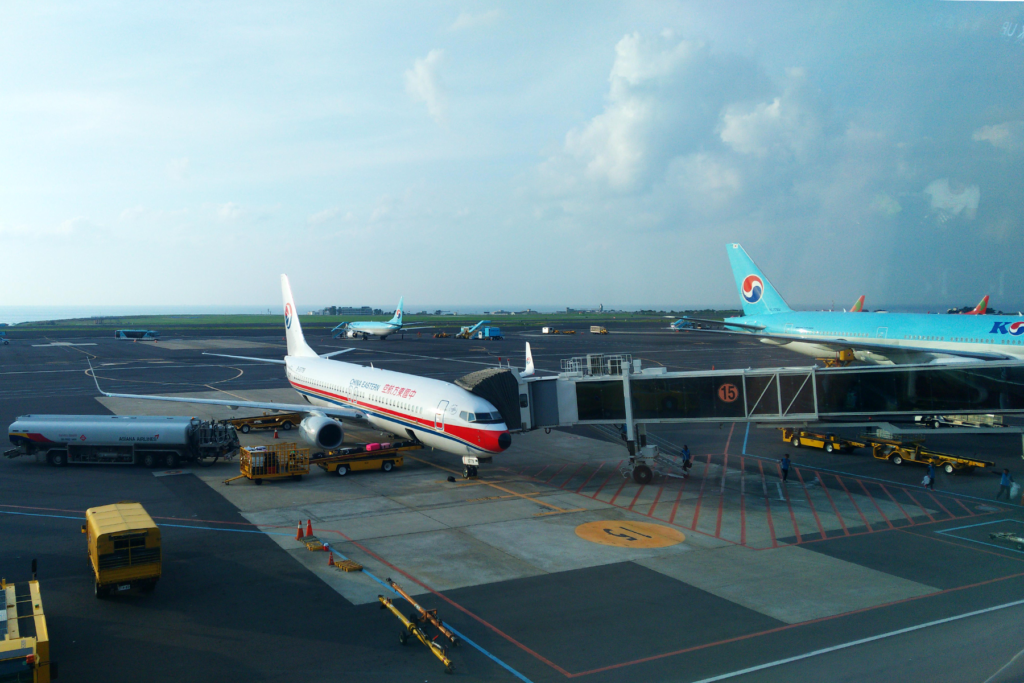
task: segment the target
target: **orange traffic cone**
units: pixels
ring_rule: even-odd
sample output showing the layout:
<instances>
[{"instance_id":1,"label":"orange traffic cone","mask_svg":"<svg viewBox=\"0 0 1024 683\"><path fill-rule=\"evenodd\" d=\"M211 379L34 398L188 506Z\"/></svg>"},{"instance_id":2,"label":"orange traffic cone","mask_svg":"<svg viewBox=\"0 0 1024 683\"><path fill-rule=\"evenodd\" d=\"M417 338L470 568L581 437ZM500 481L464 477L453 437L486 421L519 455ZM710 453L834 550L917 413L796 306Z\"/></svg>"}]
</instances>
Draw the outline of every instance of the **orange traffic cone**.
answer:
<instances>
[{"instance_id":1,"label":"orange traffic cone","mask_svg":"<svg viewBox=\"0 0 1024 683\"><path fill-rule=\"evenodd\" d=\"M313 531L311 523L311 520L307 520L306 531L306 536L313 536Z\"/></svg>"},{"instance_id":2,"label":"orange traffic cone","mask_svg":"<svg viewBox=\"0 0 1024 683\"><path fill-rule=\"evenodd\" d=\"M335 566L335 564L333 556L333 552L332 551L329 553L329 557L328 566Z\"/></svg>"},{"instance_id":3,"label":"orange traffic cone","mask_svg":"<svg viewBox=\"0 0 1024 683\"><path fill-rule=\"evenodd\" d=\"M303 533L302 529L301 520L297 525L297 529L296 540L300 541L303 540Z\"/></svg>"},{"instance_id":4,"label":"orange traffic cone","mask_svg":"<svg viewBox=\"0 0 1024 683\"><path fill-rule=\"evenodd\" d=\"M279 430L275 429L273 438L276 439L278 439L278 431Z\"/></svg>"}]
</instances>

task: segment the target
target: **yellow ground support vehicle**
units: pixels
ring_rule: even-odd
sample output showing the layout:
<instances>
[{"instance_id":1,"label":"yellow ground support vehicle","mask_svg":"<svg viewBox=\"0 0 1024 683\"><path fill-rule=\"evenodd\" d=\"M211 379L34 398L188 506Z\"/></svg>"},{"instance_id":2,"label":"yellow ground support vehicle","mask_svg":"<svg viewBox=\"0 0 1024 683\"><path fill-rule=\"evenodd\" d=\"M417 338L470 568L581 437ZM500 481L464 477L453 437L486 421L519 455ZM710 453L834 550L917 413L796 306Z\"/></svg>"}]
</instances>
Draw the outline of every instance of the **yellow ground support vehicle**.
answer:
<instances>
[{"instance_id":1,"label":"yellow ground support vehicle","mask_svg":"<svg viewBox=\"0 0 1024 683\"><path fill-rule=\"evenodd\" d=\"M238 479L247 478L260 485L267 479L277 479L288 478L296 480L309 473L310 453L309 448L299 448L297 443L282 443L269 446L241 447L240 452L240 475L227 479L223 483L227 484Z\"/></svg>"},{"instance_id":2,"label":"yellow ground support vehicle","mask_svg":"<svg viewBox=\"0 0 1024 683\"><path fill-rule=\"evenodd\" d=\"M590 334L608 334L607 330L604 326L596 325L592 325L590 328Z\"/></svg>"},{"instance_id":3,"label":"yellow ground support vehicle","mask_svg":"<svg viewBox=\"0 0 1024 683\"><path fill-rule=\"evenodd\" d=\"M151 593L161 575L162 559L161 532L141 504L129 501L123 501L115 504L88 509L82 531L87 534L88 557L95 576L94 592L97 598L104 598L112 592L128 591L134 586Z\"/></svg>"},{"instance_id":4,"label":"yellow ground support vehicle","mask_svg":"<svg viewBox=\"0 0 1024 683\"><path fill-rule=\"evenodd\" d=\"M269 430L273 429L290 430L302 421L304 413L291 413L265 414L261 416L248 417L225 420L221 423L233 425L240 433L248 433L252 430L261 429Z\"/></svg>"},{"instance_id":5,"label":"yellow ground support vehicle","mask_svg":"<svg viewBox=\"0 0 1024 683\"><path fill-rule=\"evenodd\" d=\"M0 579L0 597L4 597L4 605L0 613L0 681L46 683L57 678L57 663L50 661L48 631L38 581L34 579L24 584L12 584Z\"/></svg>"},{"instance_id":6,"label":"yellow ground support vehicle","mask_svg":"<svg viewBox=\"0 0 1024 683\"><path fill-rule=\"evenodd\" d=\"M865 447L866 443L858 441L843 439L832 433L825 434L790 428L781 428L783 441L791 444L794 448L801 447L812 447L824 449L827 453L840 452L850 452L855 449Z\"/></svg>"},{"instance_id":7,"label":"yellow ground support vehicle","mask_svg":"<svg viewBox=\"0 0 1024 683\"><path fill-rule=\"evenodd\" d=\"M422 449L422 445L414 442L400 442L391 445L387 448L367 451L365 447L371 444L354 445L328 452L321 457L314 459L313 462L327 473L333 473L339 476L345 476L352 472L370 470L392 471L396 467L404 466L403 452Z\"/></svg>"},{"instance_id":8,"label":"yellow ground support vehicle","mask_svg":"<svg viewBox=\"0 0 1024 683\"><path fill-rule=\"evenodd\" d=\"M887 460L896 465L901 465L907 462L922 464L931 464L950 474L957 472L969 473L978 468L992 467L995 463L972 458L962 457L939 452L924 448L923 440L903 441L873 437L865 437L872 447L874 458L882 460Z\"/></svg>"},{"instance_id":9,"label":"yellow ground support vehicle","mask_svg":"<svg viewBox=\"0 0 1024 683\"><path fill-rule=\"evenodd\" d=\"M815 359L821 361L827 368L838 367L846 367L856 360L853 349L841 349L835 353L833 357L820 357Z\"/></svg>"}]
</instances>

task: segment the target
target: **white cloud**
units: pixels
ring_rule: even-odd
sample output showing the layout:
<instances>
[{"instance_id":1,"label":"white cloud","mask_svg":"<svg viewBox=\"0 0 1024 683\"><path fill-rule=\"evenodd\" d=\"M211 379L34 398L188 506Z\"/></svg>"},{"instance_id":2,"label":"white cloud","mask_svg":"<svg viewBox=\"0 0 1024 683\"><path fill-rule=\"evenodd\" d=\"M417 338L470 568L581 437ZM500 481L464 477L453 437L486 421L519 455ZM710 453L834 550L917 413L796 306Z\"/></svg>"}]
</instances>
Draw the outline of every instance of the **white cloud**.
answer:
<instances>
[{"instance_id":1,"label":"white cloud","mask_svg":"<svg viewBox=\"0 0 1024 683\"><path fill-rule=\"evenodd\" d=\"M0 223L0 235L24 237L29 238L40 238L56 236L66 237L95 231L100 227L87 218L79 216L61 222L57 224L51 224L40 226L34 226L27 224L12 224Z\"/></svg>"},{"instance_id":2,"label":"white cloud","mask_svg":"<svg viewBox=\"0 0 1024 683\"><path fill-rule=\"evenodd\" d=\"M431 117L440 125L445 120L447 108L445 93L439 78L438 69L445 53L440 49L432 49L425 58L415 60L413 67L404 73L406 91L414 101L425 103Z\"/></svg>"},{"instance_id":3,"label":"white cloud","mask_svg":"<svg viewBox=\"0 0 1024 683\"><path fill-rule=\"evenodd\" d=\"M168 177L172 180L179 181L184 181L188 179L189 165L189 158L172 159L167 165L166 169Z\"/></svg>"},{"instance_id":4,"label":"white cloud","mask_svg":"<svg viewBox=\"0 0 1024 683\"><path fill-rule=\"evenodd\" d=\"M502 16L502 12L498 9L475 15L465 12L461 13L449 28L452 32L494 25Z\"/></svg>"},{"instance_id":5,"label":"white cloud","mask_svg":"<svg viewBox=\"0 0 1024 683\"><path fill-rule=\"evenodd\" d=\"M219 219L226 222L235 221L243 215L243 210L240 206L233 202L229 202L215 206L216 215Z\"/></svg>"},{"instance_id":6,"label":"white cloud","mask_svg":"<svg viewBox=\"0 0 1024 683\"><path fill-rule=\"evenodd\" d=\"M346 221L350 221L354 219L354 214L350 211L343 214L339 207L333 207L308 216L307 222L311 225L321 225L339 219Z\"/></svg>"},{"instance_id":7,"label":"white cloud","mask_svg":"<svg viewBox=\"0 0 1024 683\"><path fill-rule=\"evenodd\" d=\"M789 69L790 84L783 95L776 97L769 102L757 103L753 108L733 106L728 108L724 114L719 128L721 140L736 152L764 157L772 153L791 153L802 156L816 143L822 129L815 116L799 104L799 95L804 76L803 69Z\"/></svg>"},{"instance_id":8,"label":"white cloud","mask_svg":"<svg viewBox=\"0 0 1024 683\"><path fill-rule=\"evenodd\" d=\"M689 195L690 204L696 208L721 205L734 198L742 189L742 179L738 170L722 159L703 153L697 153L674 160L667 174L671 181Z\"/></svg>"},{"instance_id":9,"label":"white cloud","mask_svg":"<svg viewBox=\"0 0 1024 683\"><path fill-rule=\"evenodd\" d=\"M932 182L925 188L924 192L931 196L931 207L939 212L939 222L944 223L953 217L962 215L968 219L974 219L980 200L980 188L974 184L969 186L957 181L951 183L947 177Z\"/></svg>"},{"instance_id":10,"label":"white cloud","mask_svg":"<svg viewBox=\"0 0 1024 683\"><path fill-rule=\"evenodd\" d=\"M1016 151L1024 149L1024 121L1009 121L998 124L990 125L981 127L972 134L972 140L979 142L985 141L997 148L1009 151Z\"/></svg>"}]
</instances>

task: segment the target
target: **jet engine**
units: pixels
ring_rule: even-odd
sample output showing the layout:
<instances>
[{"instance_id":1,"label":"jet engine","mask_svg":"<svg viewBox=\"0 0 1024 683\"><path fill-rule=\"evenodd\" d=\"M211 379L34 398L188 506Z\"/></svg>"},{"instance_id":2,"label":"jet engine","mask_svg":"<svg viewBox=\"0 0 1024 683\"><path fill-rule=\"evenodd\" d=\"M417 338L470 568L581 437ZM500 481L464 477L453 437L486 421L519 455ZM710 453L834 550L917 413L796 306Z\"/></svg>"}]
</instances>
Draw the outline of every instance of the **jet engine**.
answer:
<instances>
[{"instance_id":1,"label":"jet engine","mask_svg":"<svg viewBox=\"0 0 1024 683\"><path fill-rule=\"evenodd\" d=\"M342 443L344 434L342 423L322 415L312 414L302 420L299 426L299 434L305 442L316 448L327 450L337 449Z\"/></svg>"}]
</instances>

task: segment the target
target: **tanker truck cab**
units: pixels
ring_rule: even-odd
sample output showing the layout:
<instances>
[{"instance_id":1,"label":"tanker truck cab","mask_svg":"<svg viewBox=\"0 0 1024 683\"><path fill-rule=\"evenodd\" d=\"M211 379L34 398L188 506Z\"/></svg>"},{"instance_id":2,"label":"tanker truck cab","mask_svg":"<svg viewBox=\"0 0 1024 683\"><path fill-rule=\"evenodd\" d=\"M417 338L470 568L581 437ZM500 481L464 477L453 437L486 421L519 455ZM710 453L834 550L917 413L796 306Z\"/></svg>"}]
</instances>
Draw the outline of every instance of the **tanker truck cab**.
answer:
<instances>
[{"instance_id":1,"label":"tanker truck cab","mask_svg":"<svg viewBox=\"0 0 1024 683\"><path fill-rule=\"evenodd\" d=\"M161 575L162 548L160 531L141 504L129 501L123 501L115 504L88 509L82 530L87 536L87 548L89 560L95 578L94 589L96 598L104 598L112 593L128 591L136 587L145 592L152 592Z\"/></svg>"}]
</instances>

